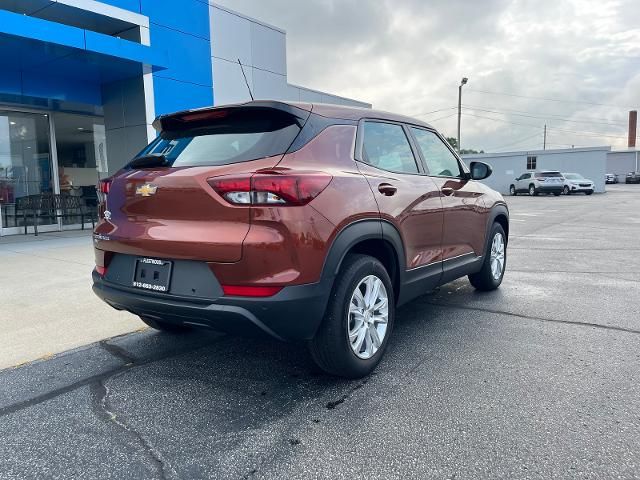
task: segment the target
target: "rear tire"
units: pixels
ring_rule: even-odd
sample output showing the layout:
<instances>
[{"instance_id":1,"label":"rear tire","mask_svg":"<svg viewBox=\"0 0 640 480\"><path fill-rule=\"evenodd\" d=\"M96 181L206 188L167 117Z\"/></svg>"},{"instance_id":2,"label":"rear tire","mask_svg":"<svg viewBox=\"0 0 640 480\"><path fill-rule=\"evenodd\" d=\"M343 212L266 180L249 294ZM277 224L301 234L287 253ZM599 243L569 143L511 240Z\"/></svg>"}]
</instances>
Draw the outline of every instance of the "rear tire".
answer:
<instances>
[{"instance_id":1,"label":"rear tire","mask_svg":"<svg viewBox=\"0 0 640 480\"><path fill-rule=\"evenodd\" d=\"M503 227L498 223L494 223L491 229L482 267L480 271L474 274L468 276L470 282L472 286L481 291L489 291L497 289L502 282L506 266L507 254L507 239ZM499 265L499 272L496 267L496 261Z\"/></svg>"},{"instance_id":2,"label":"rear tire","mask_svg":"<svg viewBox=\"0 0 640 480\"><path fill-rule=\"evenodd\" d=\"M186 333L191 328L184 325L171 323L145 317L140 316L141 320L150 327L156 330L164 332L174 334Z\"/></svg>"},{"instance_id":3,"label":"rear tire","mask_svg":"<svg viewBox=\"0 0 640 480\"><path fill-rule=\"evenodd\" d=\"M561 193L559 192L554 192L554 196L560 196Z\"/></svg>"},{"instance_id":4,"label":"rear tire","mask_svg":"<svg viewBox=\"0 0 640 480\"><path fill-rule=\"evenodd\" d=\"M323 370L332 375L353 379L363 377L371 373L379 363L385 351L393 329L395 311L395 302L393 288L389 275L382 263L372 257L358 254L346 256L336 278L323 321L316 335L308 344L310 353L316 364Z\"/></svg>"},{"instance_id":5,"label":"rear tire","mask_svg":"<svg viewBox=\"0 0 640 480\"><path fill-rule=\"evenodd\" d=\"M516 196L517 194L517 193L516 189L514 185L511 185L510 188L510 195L512 196Z\"/></svg>"}]
</instances>

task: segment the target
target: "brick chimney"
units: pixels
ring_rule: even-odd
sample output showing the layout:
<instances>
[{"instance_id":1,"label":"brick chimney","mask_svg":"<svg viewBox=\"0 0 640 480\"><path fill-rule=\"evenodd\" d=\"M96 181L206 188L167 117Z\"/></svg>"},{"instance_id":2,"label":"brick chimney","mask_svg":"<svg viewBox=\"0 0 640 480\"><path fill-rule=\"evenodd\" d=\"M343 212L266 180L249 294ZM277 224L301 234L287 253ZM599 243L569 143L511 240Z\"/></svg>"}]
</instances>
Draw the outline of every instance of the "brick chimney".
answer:
<instances>
[{"instance_id":1,"label":"brick chimney","mask_svg":"<svg viewBox=\"0 0 640 480\"><path fill-rule=\"evenodd\" d=\"M637 117L637 110L629 111L628 147L633 149L636 145L636 139Z\"/></svg>"}]
</instances>

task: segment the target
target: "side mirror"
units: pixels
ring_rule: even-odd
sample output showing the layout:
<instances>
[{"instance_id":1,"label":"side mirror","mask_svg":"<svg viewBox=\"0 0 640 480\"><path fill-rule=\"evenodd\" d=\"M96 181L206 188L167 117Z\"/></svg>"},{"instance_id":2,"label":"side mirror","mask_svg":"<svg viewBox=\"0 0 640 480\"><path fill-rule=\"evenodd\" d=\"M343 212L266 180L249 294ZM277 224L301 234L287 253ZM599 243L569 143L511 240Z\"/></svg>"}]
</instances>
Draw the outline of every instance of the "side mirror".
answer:
<instances>
[{"instance_id":1,"label":"side mirror","mask_svg":"<svg viewBox=\"0 0 640 480\"><path fill-rule=\"evenodd\" d=\"M471 179L476 180L482 180L488 177L492 174L492 170L491 166L483 162L470 162L470 175Z\"/></svg>"}]
</instances>

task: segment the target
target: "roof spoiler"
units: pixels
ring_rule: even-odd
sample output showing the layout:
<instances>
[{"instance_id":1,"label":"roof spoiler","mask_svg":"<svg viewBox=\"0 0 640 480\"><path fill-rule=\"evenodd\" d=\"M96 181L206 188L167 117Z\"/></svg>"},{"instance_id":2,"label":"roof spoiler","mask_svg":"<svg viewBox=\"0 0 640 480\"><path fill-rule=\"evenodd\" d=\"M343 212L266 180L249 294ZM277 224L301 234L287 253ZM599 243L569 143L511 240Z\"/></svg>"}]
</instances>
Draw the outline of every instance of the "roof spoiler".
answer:
<instances>
[{"instance_id":1,"label":"roof spoiler","mask_svg":"<svg viewBox=\"0 0 640 480\"><path fill-rule=\"evenodd\" d=\"M190 122L205 122L212 120L224 118L229 112L240 109L273 110L279 111L290 115L295 118L299 125L303 126L311 112L311 105L293 104L276 101L253 101L248 103L226 105L214 107L207 107L196 109L186 110L158 116L154 121L152 125L158 132L176 129L176 125L184 125Z\"/></svg>"}]
</instances>

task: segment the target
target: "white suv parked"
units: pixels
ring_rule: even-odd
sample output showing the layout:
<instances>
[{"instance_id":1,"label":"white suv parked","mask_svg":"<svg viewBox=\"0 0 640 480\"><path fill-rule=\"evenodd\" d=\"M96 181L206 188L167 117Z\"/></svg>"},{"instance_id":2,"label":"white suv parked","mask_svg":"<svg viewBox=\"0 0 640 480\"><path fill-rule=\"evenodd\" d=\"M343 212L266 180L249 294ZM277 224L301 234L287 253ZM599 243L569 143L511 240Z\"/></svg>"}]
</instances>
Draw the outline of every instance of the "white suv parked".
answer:
<instances>
[{"instance_id":1,"label":"white suv parked","mask_svg":"<svg viewBox=\"0 0 640 480\"><path fill-rule=\"evenodd\" d=\"M564 185L563 192L566 196L572 193L584 193L587 195L591 195L594 191L594 182L590 180L585 178L581 175L577 173L563 173L565 180Z\"/></svg>"},{"instance_id":2,"label":"white suv parked","mask_svg":"<svg viewBox=\"0 0 640 480\"><path fill-rule=\"evenodd\" d=\"M519 176L510 186L510 193L514 196L520 193L528 193L531 197L540 193L552 193L558 197L563 191L564 184L565 180L561 173L557 171L543 171L541 172L527 172Z\"/></svg>"}]
</instances>

